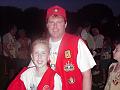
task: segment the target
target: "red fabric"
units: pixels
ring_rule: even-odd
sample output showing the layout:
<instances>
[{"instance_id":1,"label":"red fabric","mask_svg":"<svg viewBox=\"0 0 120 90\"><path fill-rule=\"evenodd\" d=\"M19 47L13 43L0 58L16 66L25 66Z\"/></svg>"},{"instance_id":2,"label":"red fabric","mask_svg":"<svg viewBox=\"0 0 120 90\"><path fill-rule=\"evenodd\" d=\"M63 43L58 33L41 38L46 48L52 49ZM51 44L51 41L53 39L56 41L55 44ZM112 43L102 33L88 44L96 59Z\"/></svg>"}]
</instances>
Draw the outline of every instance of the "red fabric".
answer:
<instances>
[{"instance_id":1,"label":"red fabric","mask_svg":"<svg viewBox=\"0 0 120 90\"><path fill-rule=\"evenodd\" d=\"M56 72L62 77L62 81L63 85L62 90L82 90L82 76L81 72L78 67L77 65L76 58L77 60L77 56L78 50L77 52L78 48L76 47L78 47L78 43L79 37L71 35L66 33L63 38L60 45L57 59L56 66ZM74 64L74 70L72 71L66 72L64 69L65 66L68 62L68 60L70 64L71 62L73 66ZM65 51L70 51L70 56L72 57L68 58L65 58ZM70 84L69 85L69 81L70 77L73 77L75 81L74 83Z\"/></svg>"},{"instance_id":2,"label":"red fabric","mask_svg":"<svg viewBox=\"0 0 120 90\"><path fill-rule=\"evenodd\" d=\"M52 7L51 7L47 10L47 14L46 18L47 20L50 16L54 15L58 15L63 16L66 21L66 14L65 9L64 9L61 7L56 5Z\"/></svg>"},{"instance_id":3,"label":"red fabric","mask_svg":"<svg viewBox=\"0 0 120 90\"><path fill-rule=\"evenodd\" d=\"M26 70L27 70L27 67L24 67L21 71L16 77L10 84L7 89L8 90L26 90L26 89L23 82L21 81L20 77L22 73Z\"/></svg>"},{"instance_id":4,"label":"red fabric","mask_svg":"<svg viewBox=\"0 0 120 90\"><path fill-rule=\"evenodd\" d=\"M50 90L53 90L54 84L54 79L55 71L54 71L50 68L48 68L43 77L38 86L37 90L47 90L46 88L50 88ZM26 70L28 69L26 67L22 69L20 73L16 76L16 78L12 81L7 89L8 90L26 90L25 86L21 79L20 78L21 74ZM45 89L43 89L43 88L44 88Z\"/></svg>"},{"instance_id":5,"label":"red fabric","mask_svg":"<svg viewBox=\"0 0 120 90\"><path fill-rule=\"evenodd\" d=\"M53 71L52 69L49 68L46 73L44 75L39 85L38 85L38 90L53 90L54 87L54 76L55 76L55 71ZM48 88L47 86L49 86L49 89L45 89L45 88ZM44 89L43 89L44 88Z\"/></svg>"}]
</instances>

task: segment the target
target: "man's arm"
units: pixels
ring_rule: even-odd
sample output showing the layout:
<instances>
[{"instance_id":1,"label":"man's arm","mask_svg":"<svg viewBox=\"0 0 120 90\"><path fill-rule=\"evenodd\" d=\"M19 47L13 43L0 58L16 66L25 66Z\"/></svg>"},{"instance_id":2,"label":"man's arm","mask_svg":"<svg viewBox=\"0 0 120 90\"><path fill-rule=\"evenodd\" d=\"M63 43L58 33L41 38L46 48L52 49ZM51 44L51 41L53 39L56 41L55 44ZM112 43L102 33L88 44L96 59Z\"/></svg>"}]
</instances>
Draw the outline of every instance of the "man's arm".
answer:
<instances>
[{"instance_id":1,"label":"man's arm","mask_svg":"<svg viewBox=\"0 0 120 90\"><path fill-rule=\"evenodd\" d=\"M88 70L84 72L82 72L83 78L83 90L92 90L92 76L90 68L89 70Z\"/></svg>"}]
</instances>

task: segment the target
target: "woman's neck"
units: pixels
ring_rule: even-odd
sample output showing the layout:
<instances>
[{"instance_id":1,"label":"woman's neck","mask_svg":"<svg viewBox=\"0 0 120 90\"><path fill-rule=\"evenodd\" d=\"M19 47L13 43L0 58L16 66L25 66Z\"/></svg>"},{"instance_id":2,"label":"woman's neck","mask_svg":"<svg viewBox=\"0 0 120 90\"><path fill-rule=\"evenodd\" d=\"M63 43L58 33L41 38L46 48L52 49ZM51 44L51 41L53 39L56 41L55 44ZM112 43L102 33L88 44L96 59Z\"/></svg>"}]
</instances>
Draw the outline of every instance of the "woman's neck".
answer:
<instances>
[{"instance_id":1,"label":"woman's neck","mask_svg":"<svg viewBox=\"0 0 120 90\"><path fill-rule=\"evenodd\" d=\"M39 76L43 76L46 71L48 68L47 66L43 67L39 68L41 67L37 68L36 67L36 72Z\"/></svg>"}]
</instances>

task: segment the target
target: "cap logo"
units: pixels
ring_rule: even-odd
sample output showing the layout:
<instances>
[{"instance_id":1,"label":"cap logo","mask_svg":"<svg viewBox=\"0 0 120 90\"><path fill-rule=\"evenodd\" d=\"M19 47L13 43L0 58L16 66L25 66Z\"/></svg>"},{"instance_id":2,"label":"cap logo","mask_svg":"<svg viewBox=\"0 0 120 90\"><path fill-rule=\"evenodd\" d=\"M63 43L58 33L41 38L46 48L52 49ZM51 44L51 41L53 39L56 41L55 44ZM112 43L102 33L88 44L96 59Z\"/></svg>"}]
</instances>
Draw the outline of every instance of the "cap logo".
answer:
<instances>
[{"instance_id":1,"label":"cap logo","mask_svg":"<svg viewBox=\"0 0 120 90\"><path fill-rule=\"evenodd\" d=\"M54 12L58 12L59 11L57 7L56 9L55 7Z\"/></svg>"}]
</instances>

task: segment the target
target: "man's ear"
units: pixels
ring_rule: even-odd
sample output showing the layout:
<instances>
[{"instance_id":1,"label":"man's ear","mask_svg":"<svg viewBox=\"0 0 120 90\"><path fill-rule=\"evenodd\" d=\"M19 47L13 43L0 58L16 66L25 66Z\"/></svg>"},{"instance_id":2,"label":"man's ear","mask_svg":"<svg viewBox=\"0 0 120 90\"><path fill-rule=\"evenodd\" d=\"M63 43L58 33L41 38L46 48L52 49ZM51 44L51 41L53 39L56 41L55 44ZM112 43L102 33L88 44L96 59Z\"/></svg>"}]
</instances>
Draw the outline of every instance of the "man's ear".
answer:
<instances>
[{"instance_id":1,"label":"man's ear","mask_svg":"<svg viewBox=\"0 0 120 90\"><path fill-rule=\"evenodd\" d=\"M33 57L31 53L31 58L33 61Z\"/></svg>"},{"instance_id":2,"label":"man's ear","mask_svg":"<svg viewBox=\"0 0 120 90\"><path fill-rule=\"evenodd\" d=\"M47 24L46 23L46 28L48 28L48 22L46 22Z\"/></svg>"},{"instance_id":3,"label":"man's ear","mask_svg":"<svg viewBox=\"0 0 120 90\"><path fill-rule=\"evenodd\" d=\"M65 29L67 26L67 21L65 24Z\"/></svg>"}]
</instances>

